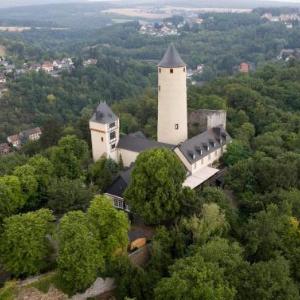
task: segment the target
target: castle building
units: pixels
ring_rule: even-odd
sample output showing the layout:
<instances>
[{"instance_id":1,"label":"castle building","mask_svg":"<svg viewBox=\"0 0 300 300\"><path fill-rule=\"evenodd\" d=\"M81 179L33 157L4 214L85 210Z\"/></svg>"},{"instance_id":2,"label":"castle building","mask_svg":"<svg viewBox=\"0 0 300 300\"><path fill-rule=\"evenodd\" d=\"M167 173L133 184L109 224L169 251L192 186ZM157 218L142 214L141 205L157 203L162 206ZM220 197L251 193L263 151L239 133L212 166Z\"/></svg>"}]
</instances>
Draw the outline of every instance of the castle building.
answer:
<instances>
[{"instance_id":1,"label":"castle building","mask_svg":"<svg viewBox=\"0 0 300 300\"><path fill-rule=\"evenodd\" d=\"M187 87L186 66L172 43L158 65L158 109L157 132L157 141L146 138L142 132L138 132L120 136L120 120L105 102L101 102L89 122L92 142L93 158L95 162L102 157L110 158L118 162L122 159L124 165L127 169L119 175L108 189L107 193L112 196L116 207L128 210L128 208L124 203L122 196L130 181L130 176L135 161L140 152L153 148L168 148L175 152L187 170L187 177L183 185L195 189L220 171L212 165L222 156L231 138L226 130L226 111L199 110L190 116L194 123L199 118L199 131L192 138L188 138L188 127L187 98Z\"/></svg>"}]
</instances>

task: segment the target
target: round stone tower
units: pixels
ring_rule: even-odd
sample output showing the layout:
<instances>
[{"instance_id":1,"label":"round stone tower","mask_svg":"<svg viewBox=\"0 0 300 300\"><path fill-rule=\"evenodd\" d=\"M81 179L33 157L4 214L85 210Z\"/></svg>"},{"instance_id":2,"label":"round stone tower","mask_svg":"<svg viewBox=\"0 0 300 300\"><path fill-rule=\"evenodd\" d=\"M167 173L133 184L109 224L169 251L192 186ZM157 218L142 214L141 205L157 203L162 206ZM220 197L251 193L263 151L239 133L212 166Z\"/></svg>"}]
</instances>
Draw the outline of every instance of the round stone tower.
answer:
<instances>
[{"instance_id":1,"label":"round stone tower","mask_svg":"<svg viewBox=\"0 0 300 300\"><path fill-rule=\"evenodd\" d=\"M176 145L187 140L188 136L187 115L187 94L186 79L187 81L186 72L186 65L181 58L173 44L171 44L165 54L158 66L158 115L157 138L159 142Z\"/></svg>"}]
</instances>

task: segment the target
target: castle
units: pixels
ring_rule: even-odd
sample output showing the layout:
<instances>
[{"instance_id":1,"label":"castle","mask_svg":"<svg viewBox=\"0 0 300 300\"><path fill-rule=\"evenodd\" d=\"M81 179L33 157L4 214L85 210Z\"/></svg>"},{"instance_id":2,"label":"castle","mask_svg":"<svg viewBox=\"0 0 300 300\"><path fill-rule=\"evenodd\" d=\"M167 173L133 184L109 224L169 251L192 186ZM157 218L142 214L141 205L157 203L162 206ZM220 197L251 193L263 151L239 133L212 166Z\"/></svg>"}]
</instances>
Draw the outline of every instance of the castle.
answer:
<instances>
[{"instance_id":1,"label":"castle","mask_svg":"<svg viewBox=\"0 0 300 300\"><path fill-rule=\"evenodd\" d=\"M226 112L222 111L199 110L193 116L201 116L201 124L204 120L204 129L192 138L188 138L187 84L187 72L186 65L181 58L173 44L171 44L162 59L158 65L158 109L157 132L157 141L151 140L147 138L140 132L133 133L120 137L120 120L105 102L100 103L91 119L89 124L91 133L93 156L94 162L103 156L110 158L118 162L122 158L123 164L127 169L119 175L107 192L116 199L122 199L122 195L129 182L132 167L139 153L148 149L164 147L169 149L175 152L184 165L187 171L187 176L184 185L194 189L216 174L219 170L211 166L218 160L226 149L226 145L232 141L226 130Z\"/></svg>"}]
</instances>

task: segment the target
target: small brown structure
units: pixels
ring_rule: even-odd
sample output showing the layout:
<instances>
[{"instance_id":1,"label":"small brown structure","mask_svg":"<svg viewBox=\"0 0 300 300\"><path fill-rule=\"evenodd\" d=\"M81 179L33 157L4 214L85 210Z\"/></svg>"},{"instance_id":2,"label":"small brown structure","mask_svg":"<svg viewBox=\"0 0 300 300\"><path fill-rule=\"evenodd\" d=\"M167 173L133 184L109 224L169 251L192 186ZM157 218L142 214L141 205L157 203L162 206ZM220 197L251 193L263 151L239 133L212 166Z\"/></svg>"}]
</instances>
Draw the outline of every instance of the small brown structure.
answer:
<instances>
[{"instance_id":1,"label":"small brown structure","mask_svg":"<svg viewBox=\"0 0 300 300\"><path fill-rule=\"evenodd\" d=\"M5 155L11 152L11 148L10 148L9 144L5 143L1 143L3 144L0 144L0 155Z\"/></svg>"}]
</instances>

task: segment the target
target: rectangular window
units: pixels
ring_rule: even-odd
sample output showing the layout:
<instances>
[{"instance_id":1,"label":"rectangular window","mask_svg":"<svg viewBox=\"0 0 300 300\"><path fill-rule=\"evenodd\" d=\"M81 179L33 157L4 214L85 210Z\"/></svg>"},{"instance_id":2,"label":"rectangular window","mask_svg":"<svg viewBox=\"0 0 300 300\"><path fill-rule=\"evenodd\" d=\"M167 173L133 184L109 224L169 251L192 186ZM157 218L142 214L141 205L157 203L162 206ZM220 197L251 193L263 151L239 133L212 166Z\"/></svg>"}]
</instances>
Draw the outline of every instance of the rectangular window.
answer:
<instances>
[{"instance_id":1,"label":"rectangular window","mask_svg":"<svg viewBox=\"0 0 300 300\"><path fill-rule=\"evenodd\" d=\"M111 147L112 150L115 149L116 145L114 144L112 144Z\"/></svg>"},{"instance_id":2,"label":"rectangular window","mask_svg":"<svg viewBox=\"0 0 300 300\"><path fill-rule=\"evenodd\" d=\"M159 92L161 90L161 86L159 84L158 89Z\"/></svg>"},{"instance_id":3,"label":"rectangular window","mask_svg":"<svg viewBox=\"0 0 300 300\"><path fill-rule=\"evenodd\" d=\"M114 131L113 130L110 134L110 140L112 140L116 138L116 132Z\"/></svg>"},{"instance_id":4,"label":"rectangular window","mask_svg":"<svg viewBox=\"0 0 300 300\"><path fill-rule=\"evenodd\" d=\"M175 130L178 130L179 128L179 124L175 124Z\"/></svg>"},{"instance_id":5,"label":"rectangular window","mask_svg":"<svg viewBox=\"0 0 300 300\"><path fill-rule=\"evenodd\" d=\"M170 69L170 73L173 74L174 70L172 69Z\"/></svg>"},{"instance_id":6,"label":"rectangular window","mask_svg":"<svg viewBox=\"0 0 300 300\"><path fill-rule=\"evenodd\" d=\"M114 122L109 124L109 128L112 128L116 126L116 123Z\"/></svg>"},{"instance_id":7,"label":"rectangular window","mask_svg":"<svg viewBox=\"0 0 300 300\"><path fill-rule=\"evenodd\" d=\"M161 73L161 68L159 68L159 73Z\"/></svg>"},{"instance_id":8,"label":"rectangular window","mask_svg":"<svg viewBox=\"0 0 300 300\"><path fill-rule=\"evenodd\" d=\"M104 137L101 137L101 141L102 143L104 139L102 138Z\"/></svg>"},{"instance_id":9,"label":"rectangular window","mask_svg":"<svg viewBox=\"0 0 300 300\"><path fill-rule=\"evenodd\" d=\"M187 69L183 68L183 72L187 71L185 70Z\"/></svg>"}]
</instances>

